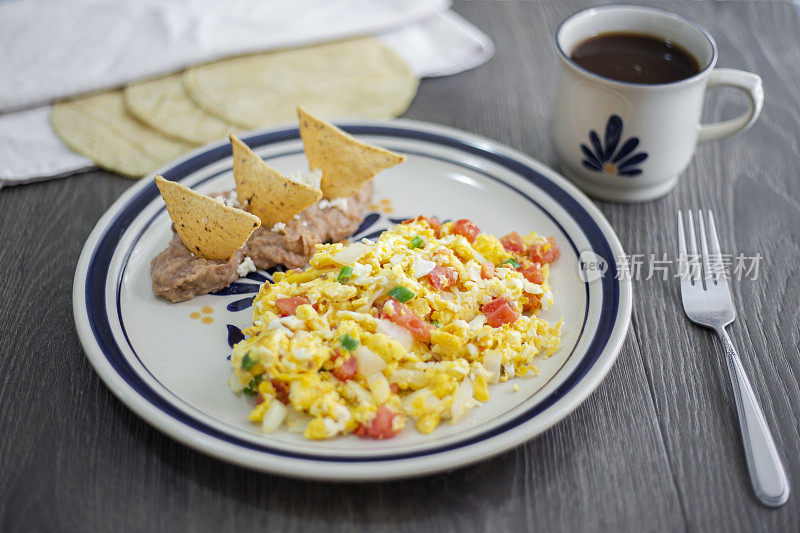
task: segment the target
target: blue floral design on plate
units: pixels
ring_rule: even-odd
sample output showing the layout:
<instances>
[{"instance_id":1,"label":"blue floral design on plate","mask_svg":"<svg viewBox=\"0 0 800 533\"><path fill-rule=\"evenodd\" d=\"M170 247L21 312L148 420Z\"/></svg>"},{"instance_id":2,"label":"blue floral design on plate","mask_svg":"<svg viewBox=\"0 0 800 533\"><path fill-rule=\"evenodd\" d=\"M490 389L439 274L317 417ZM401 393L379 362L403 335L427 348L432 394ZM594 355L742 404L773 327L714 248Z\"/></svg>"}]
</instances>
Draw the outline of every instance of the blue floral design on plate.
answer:
<instances>
[{"instance_id":1,"label":"blue floral design on plate","mask_svg":"<svg viewBox=\"0 0 800 533\"><path fill-rule=\"evenodd\" d=\"M589 140L592 148L582 143L580 148L584 156L582 163L585 168L598 172L626 177L635 177L643 172L638 166L649 157L647 152L640 152L633 154L640 142L638 137L629 137L620 145L623 127L623 120L617 115L611 115L606 124L604 142L601 143L599 136L595 130L589 131Z\"/></svg>"},{"instance_id":2,"label":"blue floral design on plate","mask_svg":"<svg viewBox=\"0 0 800 533\"><path fill-rule=\"evenodd\" d=\"M213 296L224 296L248 294L254 295L233 301L226 306L227 310L233 312L240 311L251 307L255 297L254 294L258 292L262 283L267 282L272 282L272 276L275 272L282 271L284 267L278 267L267 270L265 273L255 272L251 272L244 278L232 283L228 286L210 294ZM242 280L250 280L256 283L249 283Z\"/></svg>"}]
</instances>

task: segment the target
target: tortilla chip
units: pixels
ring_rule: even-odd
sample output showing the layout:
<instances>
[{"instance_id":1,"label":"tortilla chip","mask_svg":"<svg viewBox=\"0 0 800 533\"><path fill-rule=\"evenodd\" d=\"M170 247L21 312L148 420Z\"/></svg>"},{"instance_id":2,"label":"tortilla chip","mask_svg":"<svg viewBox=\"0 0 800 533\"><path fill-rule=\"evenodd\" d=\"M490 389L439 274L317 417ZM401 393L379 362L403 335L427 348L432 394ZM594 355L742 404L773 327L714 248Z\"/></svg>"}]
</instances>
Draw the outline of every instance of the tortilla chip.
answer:
<instances>
[{"instance_id":1,"label":"tortilla chip","mask_svg":"<svg viewBox=\"0 0 800 533\"><path fill-rule=\"evenodd\" d=\"M140 122L126 110L122 91L110 91L72 100L55 103L52 107L50 118L53 129L68 147L92 160L101 167L127 176L140 178L192 150L196 145L171 138Z\"/></svg>"},{"instance_id":2,"label":"tortilla chip","mask_svg":"<svg viewBox=\"0 0 800 533\"><path fill-rule=\"evenodd\" d=\"M293 122L296 117L296 106L303 105L330 119L384 119L396 117L406 110L414 97L419 81L407 63L391 49L371 36L242 56L191 67L183 73L184 87L190 98L208 113L246 129L254 129Z\"/></svg>"},{"instance_id":3,"label":"tortilla chip","mask_svg":"<svg viewBox=\"0 0 800 533\"><path fill-rule=\"evenodd\" d=\"M172 137L196 144L202 145L226 138L229 134L237 132L240 128L226 122L200 108L188 95L183 86L181 73L149 80L129 85L124 89L125 104L129 112L142 122Z\"/></svg>"},{"instance_id":4,"label":"tortilla chip","mask_svg":"<svg viewBox=\"0 0 800 533\"><path fill-rule=\"evenodd\" d=\"M289 222L292 217L317 201L323 196L321 190L291 179L270 167L244 143L231 133L230 138L233 151L233 170L237 188L237 198L243 205L247 202L247 209L258 217L266 228L271 228L276 222Z\"/></svg>"},{"instance_id":5,"label":"tortilla chip","mask_svg":"<svg viewBox=\"0 0 800 533\"><path fill-rule=\"evenodd\" d=\"M298 106L299 129L311 170L318 169L322 171L321 189L325 198L347 197L359 191L361 187L381 171L405 161L406 156L363 143L329 123L315 117L302 108Z\"/></svg>"},{"instance_id":6,"label":"tortilla chip","mask_svg":"<svg viewBox=\"0 0 800 533\"><path fill-rule=\"evenodd\" d=\"M177 232L185 246L196 256L211 260L227 260L246 243L250 236L261 225L258 217L242 210L227 206L221 202L196 192L178 183L168 180L157 174L155 180Z\"/></svg>"}]
</instances>

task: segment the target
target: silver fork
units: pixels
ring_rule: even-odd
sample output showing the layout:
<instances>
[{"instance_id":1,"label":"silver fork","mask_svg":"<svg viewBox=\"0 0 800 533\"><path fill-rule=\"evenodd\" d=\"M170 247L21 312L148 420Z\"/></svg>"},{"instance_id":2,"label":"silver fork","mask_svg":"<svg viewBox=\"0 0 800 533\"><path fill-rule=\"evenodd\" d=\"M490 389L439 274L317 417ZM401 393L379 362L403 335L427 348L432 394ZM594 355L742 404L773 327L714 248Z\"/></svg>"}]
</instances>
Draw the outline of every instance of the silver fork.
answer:
<instances>
[{"instance_id":1,"label":"silver fork","mask_svg":"<svg viewBox=\"0 0 800 533\"><path fill-rule=\"evenodd\" d=\"M678 211L679 262L682 304L688 318L694 323L714 330L722 341L735 399L748 469L756 496L765 505L775 507L783 505L789 497L790 485L771 433L745 372L743 366L725 329L735 318L735 311L724 269L713 214L708 210L708 240L702 212L698 211L698 217L701 251L699 255L692 212L688 211L689 241L689 251L688 256L682 213ZM697 260L702 257L702 263Z\"/></svg>"}]
</instances>

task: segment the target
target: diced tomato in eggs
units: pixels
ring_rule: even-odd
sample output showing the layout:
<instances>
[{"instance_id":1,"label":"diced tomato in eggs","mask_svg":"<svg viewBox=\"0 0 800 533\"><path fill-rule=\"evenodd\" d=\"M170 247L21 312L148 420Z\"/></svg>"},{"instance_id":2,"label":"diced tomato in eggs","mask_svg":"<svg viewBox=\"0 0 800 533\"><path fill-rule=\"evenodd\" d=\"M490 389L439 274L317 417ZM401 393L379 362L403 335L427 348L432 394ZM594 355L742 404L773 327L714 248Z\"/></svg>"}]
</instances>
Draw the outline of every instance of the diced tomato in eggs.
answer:
<instances>
[{"instance_id":1,"label":"diced tomato in eggs","mask_svg":"<svg viewBox=\"0 0 800 533\"><path fill-rule=\"evenodd\" d=\"M387 439L395 436L401 431L393 428L393 424L395 417L400 416L385 405L380 405L368 425L361 425L353 432L358 436L375 439Z\"/></svg>"},{"instance_id":2,"label":"diced tomato in eggs","mask_svg":"<svg viewBox=\"0 0 800 533\"><path fill-rule=\"evenodd\" d=\"M290 297L288 298L280 298L276 300L275 304L284 316L295 315L297 307L304 304L310 304L310 301L304 297Z\"/></svg>"},{"instance_id":3,"label":"diced tomato in eggs","mask_svg":"<svg viewBox=\"0 0 800 533\"><path fill-rule=\"evenodd\" d=\"M500 239L501 244L502 244L506 251L514 254L521 255L525 255L525 245L521 237L518 232L514 231Z\"/></svg>"},{"instance_id":4,"label":"diced tomato in eggs","mask_svg":"<svg viewBox=\"0 0 800 533\"><path fill-rule=\"evenodd\" d=\"M468 219L460 219L453 224L452 233L463 236L471 243L472 243L481 231L475 223Z\"/></svg>"},{"instance_id":5,"label":"diced tomato in eggs","mask_svg":"<svg viewBox=\"0 0 800 533\"><path fill-rule=\"evenodd\" d=\"M486 317L488 324L492 327L500 327L504 324L510 324L515 322L520 317L520 313L516 310L512 303L506 298L496 298L482 307L482 311Z\"/></svg>"},{"instance_id":6,"label":"diced tomato in eggs","mask_svg":"<svg viewBox=\"0 0 800 533\"><path fill-rule=\"evenodd\" d=\"M560 251L554 237L547 237L544 243L533 245L530 250L530 257L531 261L543 264L552 262L558 258L560 254Z\"/></svg>"},{"instance_id":7,"label":"diced tomato in eggs","mask_svg":"<svg viewBox=\"0 0 800 533\"><path fill-rule=\"evenodd\" d=\"M495 266L490 263L486 262L481 262L481 279L489 279L495 276Z\"/></svg>"},{"instance_id":8,"label":"diced tomato in eggs","mask_svg":"<svg viewBox=\"0 0 800 533\"><path fill-rule=\"evenodd\" d=\"M386 318L396 324L409 330L414 338L419 341L426 342L430 341L430 333L433 328L433 326L423 320L412 312L407 306L391 297L384 305L384 312L381 318ZM389 311L385 310L388 305Z\"/></svg>"},{"instance_id":9,"label":"diced tomato in eggs","mask_svg":"<svg viewBox=\"0 0 800 533\"><path fill-rule=\"evenodd\" d=\"M519 269L519 271L529 282L537 284L541 284L544 280L540 264L538 263L534 263L529 266Z\"/></svg>"},{"instance_id":10,"label":"diced tomato in eggs","mask_svg":"<svg viewBox=\"0 0 800 533\"><path fill-rule=\"evenodd\" d=\"M351 379L356 375L358 368L358 361L353 355L347 355L344 359L338 366L335 366L332 372L335 377L341 381L346 381Z\"/></svg>"},{"instance_id":11,"label":"diced tomato in eggs","mask_svg":"<svg viewBox=\"0 0 800 533\"><path fill-rule=\"evenodd\" d=\"M529 294L524 296L523 311L534 311L541 308L541 295Z\"/></svg>"},{"instance_id":12,"label":"diced tomato in eggs","mask_svg":"<svg viewBox=\"0 0 800 533\"><path fill-rule=\"evenodd\" d=\"M447 267L435 266L428 275L429 280L434 287L438 290L440 290L454 284L458 279L458 272L453 268Z\"/></svg>"}]
</instances>

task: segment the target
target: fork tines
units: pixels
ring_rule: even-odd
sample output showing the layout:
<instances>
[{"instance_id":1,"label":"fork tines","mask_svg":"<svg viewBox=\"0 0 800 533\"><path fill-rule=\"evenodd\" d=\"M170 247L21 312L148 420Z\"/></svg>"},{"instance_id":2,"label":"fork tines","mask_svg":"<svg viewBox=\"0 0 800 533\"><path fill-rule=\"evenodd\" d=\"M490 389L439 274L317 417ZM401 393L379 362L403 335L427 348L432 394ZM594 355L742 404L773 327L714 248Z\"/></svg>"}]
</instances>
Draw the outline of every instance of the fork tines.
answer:
<instances>
[{"instance_id":1,"label":"fork tines","mask_svg":"<svg viewBox=\"0 0 800 533\"><path fill-rule=\"evenodd\" d=\"M679 261L679 272L682 283L693 285L700 283L706 289L710 288L710 284L727 286L727 275L720 248L713 214L709 209L707 213L708 219L708 231L706 231L706 225L702 211L697 210L697 221L699 225L700 247L700 254L698 251L694 217L692 211L687 212L689 235L689 246L688 253L684 228L682 211L678 210Z\"/></svg>"}]
</instances>

